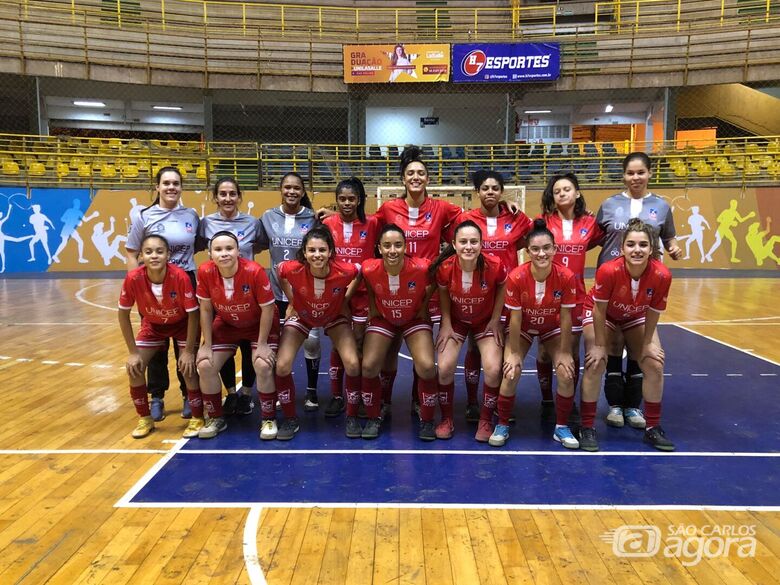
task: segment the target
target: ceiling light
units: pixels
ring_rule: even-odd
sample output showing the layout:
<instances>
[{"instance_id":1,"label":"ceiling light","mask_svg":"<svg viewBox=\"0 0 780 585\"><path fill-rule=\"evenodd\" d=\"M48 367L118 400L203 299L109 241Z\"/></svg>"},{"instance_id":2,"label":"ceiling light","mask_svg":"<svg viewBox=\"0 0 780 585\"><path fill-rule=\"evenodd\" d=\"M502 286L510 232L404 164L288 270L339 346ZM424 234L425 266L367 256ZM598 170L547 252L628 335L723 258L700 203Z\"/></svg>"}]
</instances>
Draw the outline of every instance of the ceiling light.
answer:
<instances>
[{"instance_id":1,"label":"ceiling light","mask_svg":"<svg viewBox=\"0 0 780 585\"><path fill-rule=\"evenodd\" d=\"M613 110L614 109L613 105L609 104L605 106L605 113L611 113Z\"/></svg>"},{"instance_id":2,"label":"ceiling light","mask_svg":"<svg viewBox=\"0 0 780 585\"><path fill-rule=\"evenodd\" d=\"M183 110L181 106L172 106L154 105L153 108L154 110L171 111L179 111Z\"/></svg>"},{"instance_id":3,"label":"ceiling light","mask_svg":"<svg viewBox=\"0 0 780 585\"><path fill-rule=\"evenodd\" d=\"M102 102L96 101L75 100L72 105L83 107L103 108L106 107L106 104Z\"/></svg>"},{"instance_id":4,"label":"ceiling light","mask_svg":"<svg viewBox=\"0 0 780 585\"><path fill-rule=\"evenodd\" d=\"M527 114L536 114L547 113L551 113L551 110L547 109L542 109L540 110L525 110L524 113Z\"/></svg>"}]
</instances>

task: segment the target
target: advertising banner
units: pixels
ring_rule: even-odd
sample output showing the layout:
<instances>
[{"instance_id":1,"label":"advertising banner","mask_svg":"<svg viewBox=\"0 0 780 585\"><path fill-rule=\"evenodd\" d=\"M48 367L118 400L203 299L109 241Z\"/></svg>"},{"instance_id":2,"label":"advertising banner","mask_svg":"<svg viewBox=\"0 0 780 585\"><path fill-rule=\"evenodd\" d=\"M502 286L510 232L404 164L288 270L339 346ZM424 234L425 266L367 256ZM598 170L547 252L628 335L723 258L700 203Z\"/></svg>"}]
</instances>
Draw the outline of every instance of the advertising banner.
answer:
<instances>
[{"instance_id":1,"label":"advertising banner","mask_svg":"<svg viewBox=\"0 0 780 585\"><path fill-rule=\"evenodd\" d=\"M560 75L560 48L558 43L514 43L504 44L471 43L453 45L452 56L453 82L532 82L556 80Z\"/></svg>"},{"instance_id":2,"label":"advertising banner","mask_svg":"<svg viewBox=\"0 0 780 585\"><path fill-rule=\"evenodd\" d=\"M344 83L388 83L445 82L450 79L450 48L448 44L429 44L408 43L404 44L370 45L343 45Z\"/></svg>"}]
</instances>

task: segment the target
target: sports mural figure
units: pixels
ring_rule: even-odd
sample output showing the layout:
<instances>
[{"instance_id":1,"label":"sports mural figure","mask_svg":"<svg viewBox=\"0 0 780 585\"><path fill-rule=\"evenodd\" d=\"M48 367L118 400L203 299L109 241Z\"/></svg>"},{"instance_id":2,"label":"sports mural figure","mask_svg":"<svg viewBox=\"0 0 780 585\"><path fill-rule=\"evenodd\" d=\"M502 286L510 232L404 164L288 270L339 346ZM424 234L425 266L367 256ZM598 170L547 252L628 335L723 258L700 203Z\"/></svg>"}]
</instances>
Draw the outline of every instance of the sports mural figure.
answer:
<instances>
[{"instance_id":1,"label":"sports mural figure","mask_svg":"<svg viewBox=\"0 0 780 585\"><path fill-rule=\"evenodd\" d=\"M45 214L41 213L41 206L35 203L32 207L33 212L30 216L28 220L34 231L34 233L30 240L29 245L30 257L27 262L35 262L35 244L40 241L47 256L47 263L49 266L52 262L52 258L48 244L48 229L47 225L54 229L55 227L51 220Z\"/></svg>"},{"instance_id":2,"label":"sports mural figure","mask_svg":"<svg viewBox=\"0 0 780 585\"><path fill-rule=\"evenodd\" d=\"M33 236L20 237L22 238L5 235L2 230L3 225L8 221L12 207L10 202L7 210L4 215L1 211L0 214L0 274L5 271L5 241L20 242L31 238Z\"/></svg>"},{"instance_id":3,"label":"sports mural figure","mask_svg":"<svg viewBox=\"0 0 780 585\"><path fill-rule=\"evenodd\" d=\"M731 254L730 263L736 263L742 262L736 255L737 248L737 241L731 229L748 220L756 216L752 211L745 216L741 216L737 210L737 199L731 199L729 208L721 212L717 217L718 227L716 231L716 238L714 243L705 257L708 262L712 262L712 254L719 248L723 238L725 238L731 243Z\"/></svg>"},{"instance_id":4,"label":"sports mural figure","mask_svg":"<svg viewBox=\"0 0 780 585\"><path fill-rule=\"evenodd\" d=\"M780 266L780 259L774 252L775 245L780 242L780 236L771 236L767 242L762 241L771 231L771 217L767 217L766 224L766 230L760 232L760 222L755 222L750 225L745 240L754 256L758 266L762 266L765 260L769 258L773 260Z\"/></svg>"},{"instance_id":5,"label":"sports mural figure","mask_svg":"<svg viewBox=\"0 0 780 585\"><path fill-rule=\"evenodd\" d=\"M712 229L704 216L699 213L700 209L699 206L691 206L691 215L686 219L691 229L691 234L684 236L678 236L678 242L686 240L685 248L686 252L684 259L690 259L690 250L692 242L696 242L700 252L701 258L700 262L704 263L706 259L703 244L704 229Z\"/></svg>"},{"instance_id":6,"label":"sports mural figure","mask_svg":"<svg viewBox=\"0 0 780 585\"><path fill-rule=\"evenodd\" d=\"M81 224L85 223L98 216L99 212L96 211L87 217L81 209L81 203L79 199L74 199L71 208L67 209L60 220L64 223L60 233L61 241L52 258L56 263L60 263L59 255L65 248L68 241L71 237L77 242L79 259L78 262L83 264L88 263L83 254L84 243L77 231L77 229Z\"/></svg>"},{"instance_id":7,"label":"sports mural figure","mask_svg":"<svg viewBox=\"0 0 780 585\"><path fill-rule=\"evenodd\" d=\"M105 266L109 266L114 257L126 264L127 260L125 256L119 252L119 245L127 241L127 237L123 235L118 235L111 241L108 240L115 233L115 219L112 215L110 218L110 226L108 230L104 229L104 222L98 222L94 225L91 239L95 247L101 256Z\"/></svg>"}]
</instances>

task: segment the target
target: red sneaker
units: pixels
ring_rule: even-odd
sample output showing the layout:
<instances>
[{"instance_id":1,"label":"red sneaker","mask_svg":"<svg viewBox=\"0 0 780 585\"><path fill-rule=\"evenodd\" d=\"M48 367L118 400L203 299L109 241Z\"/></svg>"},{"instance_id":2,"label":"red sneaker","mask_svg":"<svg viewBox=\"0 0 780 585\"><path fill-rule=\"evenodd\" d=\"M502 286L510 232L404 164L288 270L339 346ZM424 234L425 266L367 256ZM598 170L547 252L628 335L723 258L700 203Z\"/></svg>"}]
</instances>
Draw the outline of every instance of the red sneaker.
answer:
<instances>
[{"instance_id":1,"label":"red sneaker","mask_svg":"<svg viewBox=\"0 0 780 585\"><path fill-rule=\"evenodd\" d=\"M454 431L454 425L452 419L448 418L445 418L436 426L435 431L436 437L439 439L448 439L452 438Z\"/></svg>"},{"instance_id":2,"label":"red sneaker","mask_svg":"<svg viewBox=\"0 0 780 585\"><path fill-rule=\"evenodd\" d=\"M492 423L488 421L484 420L479 420L478 427L475 436L476 441L486 443L489 439L493 432L494 427Z\"/></svg>"}]
</instances>

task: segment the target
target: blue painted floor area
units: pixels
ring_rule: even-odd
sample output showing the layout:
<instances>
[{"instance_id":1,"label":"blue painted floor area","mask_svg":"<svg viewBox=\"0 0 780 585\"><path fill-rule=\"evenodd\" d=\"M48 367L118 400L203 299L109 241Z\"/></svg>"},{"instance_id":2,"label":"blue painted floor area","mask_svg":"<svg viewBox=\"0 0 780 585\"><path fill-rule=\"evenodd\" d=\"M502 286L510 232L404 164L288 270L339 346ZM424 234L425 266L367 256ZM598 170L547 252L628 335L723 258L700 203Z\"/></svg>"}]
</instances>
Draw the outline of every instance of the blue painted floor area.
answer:
<instances>
[{"instance_id":1,"label":"blue painted floor area","mask_svg":"<svg viewBox=\"0 0 780 585\"><path fill-rule=\"evenodd\" d=\"M650 453L654 456L570 454L558 456L564 449L551 438L553 425L539 423L539 394L535 373L522 375L516 406L517 421L503 450L551 452L546 454L497 455L495 448L474 441L475 426L464 421L465 393L462 376L456 378L456 434L452 440L423 443L417 439L417 419L410 414L411 361L400 359L391 417L385 422L379 440L348 439L343 435L344 418L325 419L321 413L303 413L305 373L302 356L296 374L301 432L290 442L261 442L258 437L259 414L228 418L229 429L212 440L190 440L132 500L137 504L157 502L204 503L232 502L547 505L669 505L780 506L780 457L663 456L642 442L642 432L628 427L616 429L604 425L607 403L601 402L596 426L602 452ZM780 451L780 411L776 395L780 387L780 367L674 326L661 326L661 335L666 351L668 372L664 400L663 425L681 453L739 452L772 454ZM327 376L320 376L319 396L322 409L330 396ZM197 453L216 450L244 450L256 453ZM321 370L326 370L328 341L325 337ZM380 453L387 450L413 450L421 453ZM525 369L534 369L533 356L527 357ZM347 453L315 453L319 450L343 450ZM471 453L440 453L457 450Z\"/></svg>"}]
</instances>

